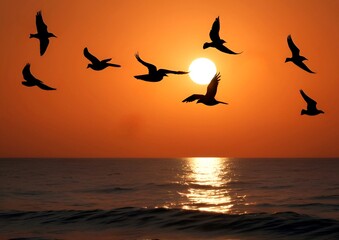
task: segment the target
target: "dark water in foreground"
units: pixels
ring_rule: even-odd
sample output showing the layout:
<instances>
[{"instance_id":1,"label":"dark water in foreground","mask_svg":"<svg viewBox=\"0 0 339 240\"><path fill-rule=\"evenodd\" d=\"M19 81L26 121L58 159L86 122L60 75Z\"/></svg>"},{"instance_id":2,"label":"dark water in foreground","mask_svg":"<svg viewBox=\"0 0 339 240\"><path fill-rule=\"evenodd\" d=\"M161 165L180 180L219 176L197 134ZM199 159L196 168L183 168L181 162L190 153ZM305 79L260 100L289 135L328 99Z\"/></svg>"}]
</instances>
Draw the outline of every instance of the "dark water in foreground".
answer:
<instances>
[{"instance_id":1,"label":"dark water in foreground","mask_svg":"<svg viewBox=\"0 0 339 240\"><path fill-rule=\"evenodd\" d=\"M208 239L339 239L339 159L239 159L217 158L183 158L179 159L6 159L0 160L0 239L27 240L80 239Z\"/></svg>"}]
</instances>

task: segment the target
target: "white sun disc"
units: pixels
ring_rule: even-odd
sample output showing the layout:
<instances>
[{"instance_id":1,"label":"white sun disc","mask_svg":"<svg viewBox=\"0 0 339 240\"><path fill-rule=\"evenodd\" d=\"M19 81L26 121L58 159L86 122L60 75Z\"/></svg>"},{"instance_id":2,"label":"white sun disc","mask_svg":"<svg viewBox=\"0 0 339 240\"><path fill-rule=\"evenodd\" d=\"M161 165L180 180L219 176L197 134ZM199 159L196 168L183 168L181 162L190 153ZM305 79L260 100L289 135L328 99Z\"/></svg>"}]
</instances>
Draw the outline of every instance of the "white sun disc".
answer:
<instances>
[{"instance_id":1,"label":"white sun disc","mask_svg":"<svg viewBox=\"0 0 339 240\"><path fill-rule=\"evenodd\" d=\"M206 58L200 58L196 59L190 64L189 69L189 75L190 77L195 83L204 85L209 83L215 75L217 71L215 64L210 60Z\"/></svg>"}]
</instances>

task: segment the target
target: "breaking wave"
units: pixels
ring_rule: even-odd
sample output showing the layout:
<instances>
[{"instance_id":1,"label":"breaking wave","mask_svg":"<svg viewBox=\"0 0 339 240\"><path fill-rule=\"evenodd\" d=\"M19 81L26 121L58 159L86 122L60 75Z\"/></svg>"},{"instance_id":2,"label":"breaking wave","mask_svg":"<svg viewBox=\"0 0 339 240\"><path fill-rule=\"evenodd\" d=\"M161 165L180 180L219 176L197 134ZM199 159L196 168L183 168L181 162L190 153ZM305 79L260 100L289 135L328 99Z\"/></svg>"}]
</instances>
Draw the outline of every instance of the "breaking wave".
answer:
<instances>
[{"instance_id":1,"label":"breaking wave","mask_svg":"<svg viewBox=\"0 0 339 240\"><path fill-rule=\"evenodd\" d=\"M278 237L286 237L300 239L339 239L339 221L332 219L325 219L297 213L293 212L280 212L272 214L267 213L235 214L226 214L177 209L157 208L144 208L127 207L108 210L74 210L52 211L12 211L0 212L0 223L2 227L10 223L19 226L56 226L54 227L69 225L97 228L126 227L148 227L160 229L167 229L171 231L183 231L201 233L212 233L220 235L239 234L244 235L248 234L269 236L273 238Z\"/></svg>"}]
</instances>

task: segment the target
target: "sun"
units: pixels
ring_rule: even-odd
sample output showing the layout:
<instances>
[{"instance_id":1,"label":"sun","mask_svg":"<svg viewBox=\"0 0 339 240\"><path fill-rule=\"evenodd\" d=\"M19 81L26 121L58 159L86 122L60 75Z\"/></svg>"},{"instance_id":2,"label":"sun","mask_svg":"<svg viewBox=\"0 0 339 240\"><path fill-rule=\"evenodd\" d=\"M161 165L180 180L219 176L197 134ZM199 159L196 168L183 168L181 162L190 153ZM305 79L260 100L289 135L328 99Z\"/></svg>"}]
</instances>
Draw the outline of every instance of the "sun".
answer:
<instances>
[{"instance_id":1,"label":"sun","mask_svg":"<svg viewBox=\"0 0 339 240\"><path fill-rule=\"evenodd\" d=\"M210 60L206 58L200 58L193 60L189 67L189 75L192 80L193 81L198 84L204 85L209 83L215 75L217 71L215 64Z\"/></svg>"}]
</instances>

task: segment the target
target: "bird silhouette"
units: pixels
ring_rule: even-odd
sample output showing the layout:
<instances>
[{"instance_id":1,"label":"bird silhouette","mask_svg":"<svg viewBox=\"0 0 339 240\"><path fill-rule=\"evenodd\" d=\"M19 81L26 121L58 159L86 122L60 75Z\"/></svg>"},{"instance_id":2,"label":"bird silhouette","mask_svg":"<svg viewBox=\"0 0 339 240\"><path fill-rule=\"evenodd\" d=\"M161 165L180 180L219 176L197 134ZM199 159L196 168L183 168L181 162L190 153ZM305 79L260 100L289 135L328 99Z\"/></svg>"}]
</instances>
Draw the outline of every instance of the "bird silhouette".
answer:
<instances>
[{"instance_id":1,"label":"bird silhouette","mask_svg":"<svg viewBox=\"0 0 339 240\"><path fill-rule=\"evenodd\" d=\"M44 22L42 16L41 11L38 11L36 17L36 23L37 33L33 34L30 34L30 38L35 38L39 39L40 45L40 55L42 56L45 52L49 44L49 38L52 37L57 37L52 33L48 32L47 27L47 26Z\"/></svg>"},{"instance_id":2,"label":"bird silhouette","mask_svg":"<svg viewBox=\"0 0 339 240\"><path fill-rule=\"evenodd\" d=\"M188 97L181 102L191 102L197 100L198 100L197 103L202 103L206 105L211 106L221 103L222 104L227 104L229 103L222 102L215 99L215 96L217 92L217 88L220 80L220 73L217 73L213 78L209 84L207 88L207 91L205 95L199 94L194 94Z\"/></svg>"},{"instance_id":3,"label":"bird silhouette","mask_svg":"<svg viewBox=\"0 0 339 240\"><path fill-rule=\"evenodd\" d=\"M43 83L43 82L37 79L31 74L30 69L30 65L28 62L23 69L22 74L23 74L23 78L27 81L23 81L22 84L28 87L38 86L40 88L44 90L55 90L57 89L48 86L44 84Z\"/></svg>"},{"instance_id":4,"label":"bird silhouette","mask_svg":"<svg viewBox=\"0 0 339 240\"><path fill-rule=\"evenodd\" d=\"M239 54L241 53L237 53L231 50L222 44L226 43L226 41L220 38L219 33L220 28L220 24L219 17L217 17L214 22L210 31L209 35L212 42L208 42L204 43L203 48L204 49L208 48L209 47L213 47L217 49L222 52L230 54Z\"/></svg>"},{"instance_id":5,"label":"bird silhouette","mask_svg":"<svg viewBox=\"0 0 339 240\"><path fill-rule=\"evenodd\" d=\"M305 60L309 60L305 57L300 55L300 51L299 49L294 43L292 39L291 35L288 35L287 39L288 45L292 53L292 57L290 58L286 58L285 63L290 61L292 62L299 67L306 71L310 73L316 73L312 71L302 62Z\"/></svg>"},{"instance_id":6,"label":"bird silhouette","mask_svg":"<svg viewBox=\"0 0 339 240\"><path fill-rule=\"evenodd\" d=\"M90 68L97 71L102 70L110 66L113 67L121 67L120 65L116 64L108 63L111 59L112 58L101 60L100 60L94 56L88 51L87 47L85 47L83 52L85 57L92 62L89 64L88 64L87 68Z\"/></svg>"},{"instance_id":7,"label":"bird silhouette","mask_svg":"<svg viewBox=\"0 0 339 240\"><path fill-rule=\"evenodd\" d=\"M303 90L300 90L300 92L304 100L306 101L307 105L307 110L303 109L301 111L301 115L305 115L304 114L308 115L313 116L317 115L321 113L325 113L321 110L318 110L316 106L317 104L317 102L306 95Z\"/></svg>"},{"instance_id":8,"label":"bird silhouette","mask_svg":"<svg viewBox=\"0 0 339 240\"><path fill-rule=\"evenodd\" d=\"M186 74L189 72L181 71L174 71L165 69L161 69L157 70L157 67L154 65L146 62L141 59L138 53L136 53L135 56L138 61L142 64L148 68L148 73L149 74L133 76L137 79L146 81L151 82L158 82L162 80L164 76L169 76L166 74Z\"/></svg>"}]
</instances>

